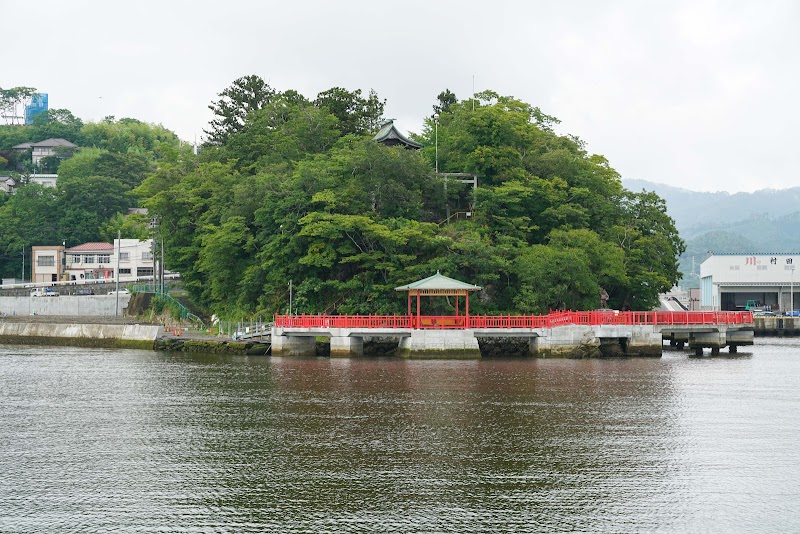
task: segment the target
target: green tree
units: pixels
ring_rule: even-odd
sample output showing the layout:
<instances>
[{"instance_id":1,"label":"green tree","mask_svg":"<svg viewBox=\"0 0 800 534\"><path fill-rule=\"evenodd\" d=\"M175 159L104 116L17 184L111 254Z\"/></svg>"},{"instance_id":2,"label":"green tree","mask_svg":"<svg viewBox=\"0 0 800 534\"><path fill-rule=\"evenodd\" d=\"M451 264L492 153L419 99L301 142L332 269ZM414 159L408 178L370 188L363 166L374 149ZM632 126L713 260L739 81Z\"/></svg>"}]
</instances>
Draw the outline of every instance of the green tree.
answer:
<instances>
[{"instance_id":1,"label":"green tree","mask_svg":"<svg viewBox=\"0 0 800 534\"><path fill-rule=\"evenodd\" d=\"M173 146L177 146L179 141L176 135L162 126L150 124L131 118L125 118L117 120L113 117L107 117L98 123L87 123L81 129L81 146L105 149L113 153L123 153L145 155L152 159L155 153L157 160L157 153L156 148L163 143Z\"/></svg>"},{"instance_id":2,"label":"green tree","mask_svg":"<svg viewBox=\"0 0 800 534\"><path fill-rule=\"evenodd\" d=\"M318 109L307 103L288 100L282 95L278 95L262 108L251 113L240 131L231 135L221 155L222 159L236 159L238 169L253 171L274 164L286 163L293 164L313 154L323 153L331 148L339 136L336 118L325 110Z\"/></svg>"},{"instance_id":3,"label":"green tree","mask_svg":"<svg viewBox=\"0 0 800 534\"><path fill-rule=\"evenodd\" d=\"M381 123L385 104L385 100L381 101L374 90L370 90L367 98L361 97L362 91L358 89L352 92L340 87L334 87L318 94L314 102L315 106L326 110L339 120L337 127L343 135L353 134L362 135L376 130Z\"/></svg>"},{"instance_id":4,"label":"green tree","mask_svg":"<svg viewBox=\"0 0 800 534\"><path fill-rule=\"evenodd\" d=\"M218 95L221 99L209 105L209 109L214 113L214 118L210 123L210 129L204 131L208 136L207 143L211 145L224 145L230 136L243 128L247 116L250 112L260 109L271 101L276 93L263 79L256 75L251 75L237 78L232 84Z\"/></svg>"},{"instance_id":5,"label":"green tree","mask_svg":"<svg viewBox=\"0 0 800 534\"><path fill-rule=\"evenodd\" d=\"M21 117L19 108L36 93L36 89L31 87L20 86L6 89L0 88L0 116L6 117L13 123L22 123L19 119Z\"/></svg>"},{"instance_id":6,"label":"green tree","mask_svg":"<svg viewBox=\"0 0 800 534\"><path fill-rule=\"evenodd\" d=\"M680 280L678 257L684 252L685 246L677 231L673 220L667 215L665 202L654 193L643 191L637 194L627 191L622 194L620 221L609 230L609 235L625 252L625 267L627 275L627 284L613 289L613 293L622 297L622 307L633 309L651 309L657 305L659 293L666 292ZM608 290L611 296L612 290Z\"/></svg>"},{"instance_id":7,"label":"green tree","mask_svg":"<svg viewBox=\"0 0 800 534\"><path fill-rule=\"evenodd\" d=\"M560 309L583 310L596 308L599 289L598 281L585 251L577 248L563 248L554 246L534 245L522 253L516 263L516 269L520 283L520 289L513 302L519 310L528 313L546 313L550 310Z\"/></svg>"},{"instance_id":8,"label":"green tree","mask_svg":"<svg viewBox=\"0 0 800 534\"><path fill-rule=\"evenodd\" d=\"M100 241L111 242L119 235L124 239L134 239L145 240L152 237L152 231L149 226L151 220L148 214L134 213L127 215L120 212L111 216L105 223L100 225Z\"/></svg>"},{"instance_id":9,"label":"green tree","mask_svg":"<svg viewBox=\"0 0 800 534\"><path fill-rule=\"evenodd\" d=\"M69 110L63 109L46 110L36 116L31 127L32 133L32 137L38 141L50 138L62 138L76 144L80 143L80 133L83 126L83 122L72 114Z\"/></svg>"},{"instance_id":10,"label":"green tree","mask_svg":"<svg viewBox=\"0 0 800 534\"><path fill-rule=\"evenodd\" d=\"M437 95L438 104L433 106L434 115L438 115L446 113L450 113L451 107L452 106L457 103L457 96L448 89L446 89Z\"/></svg>"}]
</instances>

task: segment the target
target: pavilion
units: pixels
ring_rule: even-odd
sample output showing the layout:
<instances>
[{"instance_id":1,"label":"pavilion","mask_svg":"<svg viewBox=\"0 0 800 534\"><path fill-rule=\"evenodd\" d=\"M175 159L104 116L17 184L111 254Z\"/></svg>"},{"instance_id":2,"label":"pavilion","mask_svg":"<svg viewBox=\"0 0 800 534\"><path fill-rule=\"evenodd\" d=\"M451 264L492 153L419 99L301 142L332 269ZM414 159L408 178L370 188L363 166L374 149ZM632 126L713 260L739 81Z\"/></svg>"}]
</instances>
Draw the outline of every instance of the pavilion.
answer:
<instances>
[{"instance_id":1,"label":"pavilion","mask_svg":"<svg viewBox=\"0 0 800 534\"><path fill-rule=\"evenodd\" d=\"M408 315L413 317L415 327L426 326L438 326L434 325L422 324L421 311L421 297L442 296L455 296L455 317L440 318L441 326L454 326L469 327L469 292L474 291L480 291L482 287L466 283L443 275L438 270L435 275L403 286L396 287L394 291L406 291L408 300ZM459 316L459 300L462 295L465 300L464 316ZM416 295L416 315L412 314L412 299ZM438 319L427 317L423 320L434 321Z\"/></svg>"}]
</instances>

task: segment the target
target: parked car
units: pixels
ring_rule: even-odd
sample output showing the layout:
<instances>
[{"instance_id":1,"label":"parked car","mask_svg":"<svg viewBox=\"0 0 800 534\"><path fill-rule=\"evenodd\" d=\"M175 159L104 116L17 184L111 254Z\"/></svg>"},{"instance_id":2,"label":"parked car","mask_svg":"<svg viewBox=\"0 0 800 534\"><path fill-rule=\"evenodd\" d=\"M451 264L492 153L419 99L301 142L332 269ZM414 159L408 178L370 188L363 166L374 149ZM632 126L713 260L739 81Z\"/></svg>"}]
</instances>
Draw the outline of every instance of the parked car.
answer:
<instances>
[{"instance_id":1,"label":"parked car","mask_svg":"<svg viewBox=\"0 0 800 534\"><path fill-rule=\"evenodd\" d=\"M791 310L793 311L788 311L784 314L786 314L786 316L795 317L800 317L800 310Z\"/></svg>"},{"instance_id":2,"label":"parked car","mask_svg":"<svg viewBox=\"0 0 800 534\"><path fill-rule=\"evenodd\" d=\"M60 293L51 288L36 288L31 291L30 296L33 297L58 297Z\"/></svg>"},{"instance_id":3,"label":"parked car","mask_svg":"<svg viewBox=\"0 0 800 534\"><path fill-rule=\"evenodd\" d=\"M84 296L89 295L94 295L95 293L93 289L91 288L78 288L75 292L76 295Z\"/></svg>"},{"instance_id":4,"label":"parked car","mask_svg":"<svg viewBox=\"0 0 800 534\"><path fill-rule=\"evenodd\" d=\"M124 288L122 288L117 291L117 290L110 291L108 294L110 296L114 296L118 295L122 296L129 295L131 294L129 290Z\"/></svg>"}]
</instances>

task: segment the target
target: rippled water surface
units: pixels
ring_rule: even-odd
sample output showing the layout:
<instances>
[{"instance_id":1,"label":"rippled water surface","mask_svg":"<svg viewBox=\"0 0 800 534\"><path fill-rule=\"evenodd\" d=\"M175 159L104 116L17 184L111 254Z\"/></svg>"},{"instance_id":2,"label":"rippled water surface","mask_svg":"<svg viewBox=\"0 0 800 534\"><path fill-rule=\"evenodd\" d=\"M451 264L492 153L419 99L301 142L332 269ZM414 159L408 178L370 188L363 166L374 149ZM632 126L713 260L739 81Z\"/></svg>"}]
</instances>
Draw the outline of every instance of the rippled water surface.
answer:
<instances>
[{"instance_id":1,"label":"rippled water surface","mask_svg":"<svg viewBox=\"0 0 800 534\"><path fill-rule=\"evenodd\" d=\"M666 352L662 359L426 361L251 358L121 350L52 349L0 346L0 532L68 531L397 532L515 532L538 531L628 532L800 532L800 340L759 339L750 352L731 356L693 358L686 352Z\"/></svg>"}]
</instances>

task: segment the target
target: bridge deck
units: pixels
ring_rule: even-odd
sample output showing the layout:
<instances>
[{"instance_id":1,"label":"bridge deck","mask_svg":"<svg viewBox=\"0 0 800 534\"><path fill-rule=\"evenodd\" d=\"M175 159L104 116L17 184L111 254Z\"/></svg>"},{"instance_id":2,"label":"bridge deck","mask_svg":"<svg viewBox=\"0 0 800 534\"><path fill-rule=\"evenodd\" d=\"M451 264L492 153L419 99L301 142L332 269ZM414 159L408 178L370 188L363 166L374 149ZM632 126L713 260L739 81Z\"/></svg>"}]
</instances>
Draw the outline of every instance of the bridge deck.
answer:
<instances>
[{"instance_id":1,"label":"bridge deck","mask_svg":"<svg viewBox=\"0 0 800 534\"><path fill-rule=\"evenodd\" d=\"M460 316L368 315L276 315L275 326L280 328L320 330L332 328L361 329L379 331L432 329L451 330L465 329L480 330L529 330L571 325L604 326L625 326L648 325L663 327L706 327L742 325L753 326L752 312L746 311L714 312L667 311L645 312L621 312L609 310L576 312L555 312L545 315L504 315L494 316L482 315Z\"/></svg>"}]
</instances>

